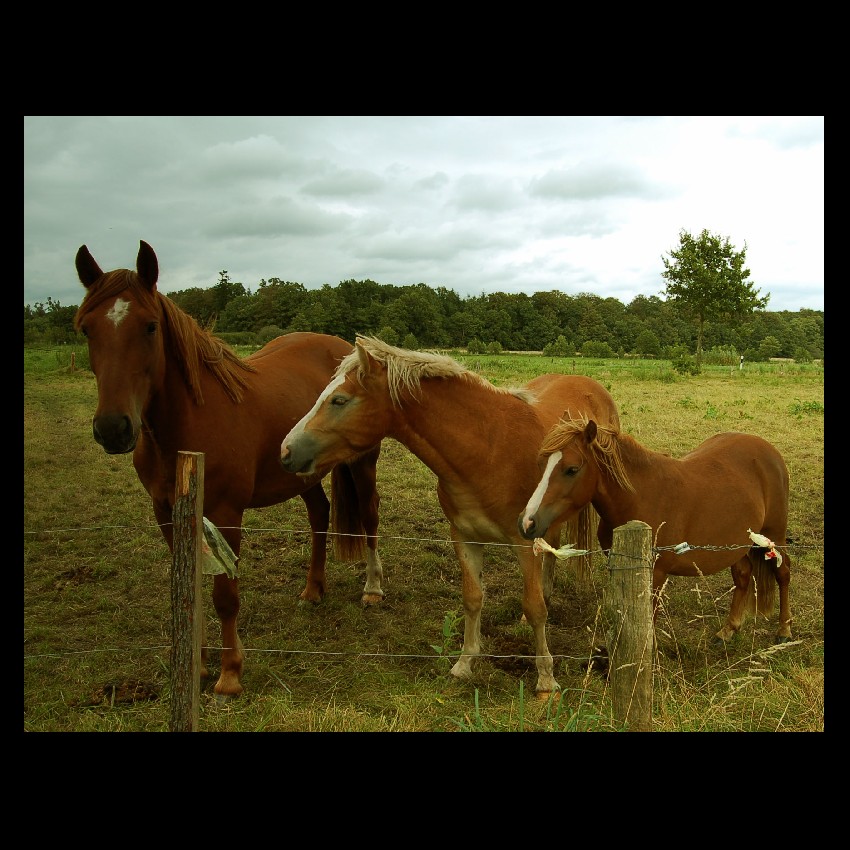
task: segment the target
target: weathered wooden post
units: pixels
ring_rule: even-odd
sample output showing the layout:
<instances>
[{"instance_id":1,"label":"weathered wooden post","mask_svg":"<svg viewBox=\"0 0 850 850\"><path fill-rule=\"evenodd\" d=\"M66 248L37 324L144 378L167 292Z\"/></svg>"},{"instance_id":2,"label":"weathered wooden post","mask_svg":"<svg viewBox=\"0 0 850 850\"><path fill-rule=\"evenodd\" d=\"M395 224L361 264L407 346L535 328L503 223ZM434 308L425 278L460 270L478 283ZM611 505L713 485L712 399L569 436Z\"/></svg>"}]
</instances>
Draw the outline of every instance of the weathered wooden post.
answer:
<instances>
[{"instance_id":1,"label":"weathered wooden post","mask_svg":"<svg viewBox=\"0 0 850 850\"><path fill-rule=\"evenodd\" d=\"M204 453L180 451L177 458L175 503L173 512L174 532L173 559L171 577L172 639L171 672L171 715L170 732L197 731L199 722L200 660L202 633L202 570L201 561L204 532L203 519Z\"/></svg>"},{"instance_id":2,"label":"weathered wooden post","mask_svg":"<svg viewBox=\"0 0 850 850\"><path fill-rule=\"evenodd\" d=\"M626 724L629 731L652 731L652 677L654 646L654 634L652 610L652 580L653 564L651 527L643 522L634 520L614 530L612 549L609 559L609 575L603 607L609 658L609 680L615 719Z\"/></svg>"}]
</instances>

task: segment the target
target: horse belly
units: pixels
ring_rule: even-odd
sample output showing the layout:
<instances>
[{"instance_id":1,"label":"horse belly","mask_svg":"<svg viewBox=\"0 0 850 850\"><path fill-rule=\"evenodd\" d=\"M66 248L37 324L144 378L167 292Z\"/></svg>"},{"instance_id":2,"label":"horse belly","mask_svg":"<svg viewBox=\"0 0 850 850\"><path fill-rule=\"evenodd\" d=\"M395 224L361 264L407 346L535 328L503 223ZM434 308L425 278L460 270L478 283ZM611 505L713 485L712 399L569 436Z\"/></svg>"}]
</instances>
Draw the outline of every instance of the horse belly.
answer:
<instances>
[{"instance_id":1,"label":"horse belly","mask_svg":"<svg viewBox=\"0 0 850 850\"><path fill-rule=\"evenodd\" d=\"M693 549L678 555L668 553L658 560L656 568L671 576L693 577L701 575L713 575L731 567L735 563L745 554L746 549L712 552L703 550Z\"/></svg>"}]
</instances>

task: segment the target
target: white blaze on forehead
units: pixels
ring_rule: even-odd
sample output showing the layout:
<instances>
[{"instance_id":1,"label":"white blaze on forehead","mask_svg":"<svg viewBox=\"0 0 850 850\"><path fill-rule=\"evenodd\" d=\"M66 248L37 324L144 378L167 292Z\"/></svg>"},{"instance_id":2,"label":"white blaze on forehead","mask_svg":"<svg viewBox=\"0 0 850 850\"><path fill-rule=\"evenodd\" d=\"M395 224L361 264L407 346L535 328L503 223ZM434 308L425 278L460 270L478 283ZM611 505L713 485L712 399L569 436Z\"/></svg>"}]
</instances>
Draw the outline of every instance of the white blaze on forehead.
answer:
<instances>
[{"instance_id":1,"label":"white blaze on forehead","mask_svg":"<svg viewBox=\"0 0 850 850\"><path fill-rule=\"evenodd\" d=\"M117 298L107 314L107 318L111 320L116 328L117 328L128 314L130 306L130 302L120 298Z\"/></svg>"},{"instance_id":2,"label":"white blaze on forehead","mask_svg":"<svg viewBox=\"0 0 850 850\"><path fill-rule=\"evenodd\" d=\"M524 514L524 520L528 517L534 515L538 510L548 487L551 476L554 470L562 458L562 451L555 451L548 459L546 467L539 483L536 489L528 501Z\"/></svg>"},{"instance_id":3,"label":"white blaze on forehead","mask_svg":"<svg viewBox=\"0 0 850 850\"><path fill-rule=\"evenodd\" d=\"M321 393L313 406L290 431L284 438L281 445L282 453L286 450L287 445L295 438L301 434L310 420L316 414L323 403L345 380L345 376L339 376L332 380Z\"/></svg>"}]
</instances>

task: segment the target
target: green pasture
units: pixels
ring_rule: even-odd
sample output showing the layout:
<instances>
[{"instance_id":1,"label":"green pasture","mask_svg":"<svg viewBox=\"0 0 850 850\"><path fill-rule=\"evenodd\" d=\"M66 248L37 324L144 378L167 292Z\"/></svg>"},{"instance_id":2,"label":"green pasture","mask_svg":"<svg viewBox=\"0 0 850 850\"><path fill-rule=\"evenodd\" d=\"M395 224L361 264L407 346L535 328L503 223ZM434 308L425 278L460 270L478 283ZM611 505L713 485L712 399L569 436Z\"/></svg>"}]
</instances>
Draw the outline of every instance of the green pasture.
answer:
<instances>
[{"instance_id":1,"label":"green pasture","mask_svg":"<svg viewBox=\"0 0 850 850\"><path fill-rule=\"evenodd\" d=\"M242 554L240 633L247 653L242 697L221 706L211 692L217 673L218 620L207 597L205 607L214 674L201 692L201 731L617 731L606 680L591 663L600 641L600 609L605 582L605 552L595 552L592 581L584 585L560 567L547 632L563 696L558 705L534 699L535 673L530 629L521 619L521 579L516 559L503 547L489 546L485 559L484 652L471 682L457 682L449 674L452 653L460 649L462 622L460 574L430 471L399 444L385 440L378 470L381 506L380 544L387 595L383 605L365 610L359 605L365 565L328 559L328 594L319 606L299 604L308 555L309 527L301 500L246 513ZM707 578L672 578L665 587L653 668L653 727L658 731L824 731L824 366L778 362L704 367L700 375L680 375L669 361L543 357L539 354L474 355L447 352L498 385L518 385L543 372L585 373L605 385L619 404L623 429L651 449L678 457L720 430L755 432L778 447L791 474L792 644L772 645L777 615L748 621L730 645L717 647L712 639L728 610L732 583L728 571ZM24 731L169 731L171 558L129 456L107 456L91 437L97 390L84 347L24 349Z\"/></svg>"}]
</instances>

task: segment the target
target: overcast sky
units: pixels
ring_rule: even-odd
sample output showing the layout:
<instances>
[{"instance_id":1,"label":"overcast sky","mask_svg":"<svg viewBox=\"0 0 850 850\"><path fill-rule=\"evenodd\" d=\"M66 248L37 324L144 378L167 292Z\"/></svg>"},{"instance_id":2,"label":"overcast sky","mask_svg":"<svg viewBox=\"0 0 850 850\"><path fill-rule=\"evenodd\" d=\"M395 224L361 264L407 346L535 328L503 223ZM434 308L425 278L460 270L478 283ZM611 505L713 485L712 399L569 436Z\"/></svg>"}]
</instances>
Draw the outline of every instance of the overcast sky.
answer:
<instances>
[{"instance_id":1,"label":"overcast sky","mask_svg":"<svg viewBox=\"0 0 850 850\"><path fill-rule=\"evenodd\" d=\"M461 296L557 290L567 294L590 293L629 304L636 295L662 296L664 286L662 257L678 247L682 228L697 237L704 228L747 251L746 266L761 297L770 294L767 310L824 309L824 117L508 116L24 116L24 304L46 303L48 296L65 307L81 303L84 292L73 265L77 249L85 243L103 270L134 267L140 239L150 243L158 255L162 293L215 285L222 270L255 293L261 279L277 278L315 288L353 278L400 286L420 283L453 290Z\"/></svg>"}]
</instances>

